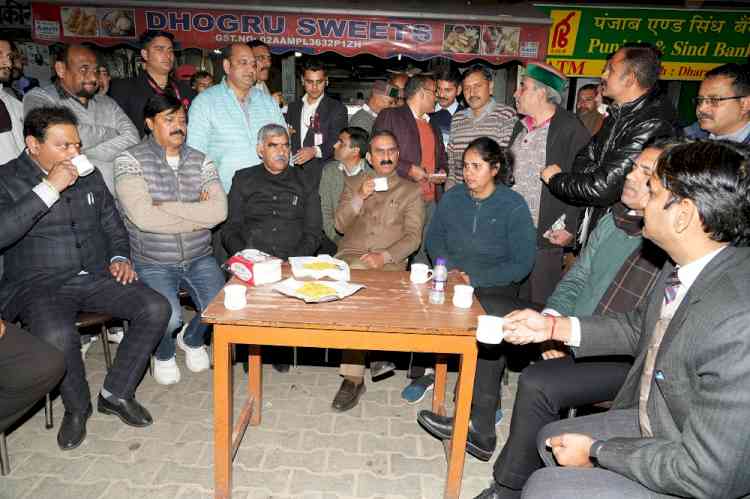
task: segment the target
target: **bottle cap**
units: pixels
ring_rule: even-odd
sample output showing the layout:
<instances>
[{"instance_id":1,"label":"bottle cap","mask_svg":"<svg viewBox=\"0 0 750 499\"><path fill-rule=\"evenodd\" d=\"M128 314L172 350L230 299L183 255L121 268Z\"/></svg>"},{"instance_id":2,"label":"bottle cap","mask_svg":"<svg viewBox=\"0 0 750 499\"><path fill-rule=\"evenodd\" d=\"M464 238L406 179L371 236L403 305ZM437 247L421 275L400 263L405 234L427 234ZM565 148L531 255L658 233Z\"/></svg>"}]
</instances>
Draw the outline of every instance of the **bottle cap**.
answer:
<instances>
[{"instance_id":1,"label":"bottle cap","mask_svg":"<svg viewBox=\"0 0 750 499\"><path fill-rule=\"evenodd\" d=\"M445 266L446 262L446 259L442 257L438 257L435 261L435 265L441 265Z\"/></svg>"}]
</instances>

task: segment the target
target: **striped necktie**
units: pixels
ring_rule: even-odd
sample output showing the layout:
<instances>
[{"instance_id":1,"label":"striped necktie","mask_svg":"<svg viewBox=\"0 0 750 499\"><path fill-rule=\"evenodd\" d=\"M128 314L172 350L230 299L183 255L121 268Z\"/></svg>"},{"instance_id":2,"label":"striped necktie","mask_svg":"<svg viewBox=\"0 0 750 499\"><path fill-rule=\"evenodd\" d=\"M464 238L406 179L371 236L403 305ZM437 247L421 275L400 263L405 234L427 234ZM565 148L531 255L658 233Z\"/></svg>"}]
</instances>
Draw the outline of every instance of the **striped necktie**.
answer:
<instances>
[{"instance_id":1,"label":"striped necktie","mask_svg":"<svg viewBox=\"0 0 750 499\"><path fill-rule=\"evenodd\" d=\"M666 285L664 290L664 294L665 304L667 305L673 302L677 295L678 288L680 287L681 283L678 276L678 270L679 269L675 268L670 275L666 280Z\"/></svg>"}]
</instances>

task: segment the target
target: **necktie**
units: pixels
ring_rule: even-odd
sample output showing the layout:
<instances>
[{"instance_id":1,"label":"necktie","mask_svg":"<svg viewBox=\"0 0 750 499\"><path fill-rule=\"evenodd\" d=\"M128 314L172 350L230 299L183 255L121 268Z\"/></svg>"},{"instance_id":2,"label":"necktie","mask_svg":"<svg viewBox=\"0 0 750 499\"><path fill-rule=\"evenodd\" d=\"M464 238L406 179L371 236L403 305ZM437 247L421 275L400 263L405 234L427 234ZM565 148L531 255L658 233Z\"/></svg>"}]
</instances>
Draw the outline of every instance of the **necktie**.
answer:
<instances>
[{"instance_id":1,"label":"necktie","mask_svg":"<svg viewBox=\"0 0 750 499\"><path fill-rule=\"evenodd\" d=\"M677 268L675 268L665 281L664 298L664 303L662 309L661 316L656 323L654 332L649 345L644 364L640 382L639 411L639 420L641 432L644 437L653 437L653 433L648 414L648 401L654 376L655 364L659 348L671 320L673 311L666 311L667 307L675 300L679 287L681 283L678 277Z\"/></svg>"},{"instance_id":2,"label":"necktie","mask_svg":"<svg viewBox=\"0 0 750 499\"><path fill-rule=\"evenodd\" d=\"M677 268L675 268L670 275L666 280L665 284L666 284L664 292L665 305L668 305L672 303L676 297L678 289L681 284L678 275Z\"/></svg>"},{"instance_id":3,"label":"necktie","mask_svg":"<svg viewBox=\"0 0 750 499\"><path fill-rule=\"evenodd\" d=\"M12 124L11 117L4 101L0 97L0 133L4 133L12 131ZM0 89L0 93L4 90Z\"/></svg>"}]
</instances>

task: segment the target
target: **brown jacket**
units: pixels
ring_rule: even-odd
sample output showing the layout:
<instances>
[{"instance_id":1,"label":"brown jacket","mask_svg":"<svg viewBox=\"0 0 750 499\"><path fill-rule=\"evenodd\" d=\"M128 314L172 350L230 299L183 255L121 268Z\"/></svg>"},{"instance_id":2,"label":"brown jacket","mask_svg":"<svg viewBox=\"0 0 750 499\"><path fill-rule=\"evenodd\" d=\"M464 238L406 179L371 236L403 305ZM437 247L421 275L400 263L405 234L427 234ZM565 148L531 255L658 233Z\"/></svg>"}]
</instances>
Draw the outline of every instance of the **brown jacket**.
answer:
<instances>
[{"instance_id":1,"label":"brown jacket","mask_svg":"<svg viewBox=\"0 0 750 499\"><path fill-rule=\"evenodd\" d=\"M398 176L395 171L388 178L388 191L375 192L362 202L356 194L364 181L373 174L346 177L344 189L335 214L336 229L344 235L338 246L339 252L337 256L347 261L355 261L363 254L374 251L386 251L391 255L392 263L385 266L383 270L402 270L406 268L406 259L420 247L425 215L425 209L419 185Z\"/></svg>"}]
</instances>

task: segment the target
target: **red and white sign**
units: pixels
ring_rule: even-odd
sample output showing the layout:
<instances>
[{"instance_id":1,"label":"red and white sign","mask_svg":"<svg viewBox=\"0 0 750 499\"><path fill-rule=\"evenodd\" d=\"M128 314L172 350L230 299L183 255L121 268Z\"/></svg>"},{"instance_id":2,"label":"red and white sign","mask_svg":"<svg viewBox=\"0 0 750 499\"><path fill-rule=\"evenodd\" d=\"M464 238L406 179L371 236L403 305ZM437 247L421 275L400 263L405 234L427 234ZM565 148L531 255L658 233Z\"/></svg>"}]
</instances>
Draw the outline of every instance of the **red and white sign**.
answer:
<instances>
[{"instance_id":1,"label":"red and white sign","mask_svg":"<svg viewBox=\"0 0 750 499\"><path fill-rule=\"evenodd\" d=\"M41 43L90 41L103 46L137 42L138 34L150 29L164 30L173 33L181 48L219 48L236 41L244 42L259 38L267 43L275 54L295 50L312 54L331 51L347 56L368 53L387 59L401 54L417 59L442 56L461 62L479 58L496 64L512 59L525 60L545 60L549 27L545 25L518 25L477 22L463 23L370 16L341 15L337 16L214 10L173 8L139 8L68 6L34 2L32 8L34 40Z\"/></svg>"}]
</instances>

